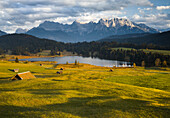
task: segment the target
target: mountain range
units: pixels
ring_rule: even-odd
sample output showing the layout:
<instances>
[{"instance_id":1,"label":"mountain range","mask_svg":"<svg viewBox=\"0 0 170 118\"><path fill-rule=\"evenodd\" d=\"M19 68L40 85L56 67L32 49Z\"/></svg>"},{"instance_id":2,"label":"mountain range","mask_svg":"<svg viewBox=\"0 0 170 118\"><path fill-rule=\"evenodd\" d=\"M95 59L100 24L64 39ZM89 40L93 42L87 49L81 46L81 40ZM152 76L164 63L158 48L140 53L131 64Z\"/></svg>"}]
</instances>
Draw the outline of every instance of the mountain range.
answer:
<instances>
[{"instance_id":1,"label":"mountain range","mask_svg":"<svg viewBox=\"0 0 170 118\"><path fill-rule=\"evenodd\" d=\"M41 47L41 49L45 49L46 48L50 49L54 47L59 47L61 48L66 43L58 42L57 42L53 40L41 39L30 35L24 34L7 34L9 35L0 36L0 48L7 50L9 49L12 50L17 48L18 47L23 47L24 49L28 49L26 48L31 47L31 50L34 51L34 48L37 47ZM141 44L153 44L159 46L163 46L170 47L170 31L166 32L160 33L149 34L147 33L137 34L129 34L118 36L111 36L107 38L105 38L99 41L104 42L113 41L121 43Z\"/></svg>"},{"instance_id":2,"label":"mountain range","mask_svg":"<svg viewBox=\"0 0 170 118\"><path fill-rule=\"evenodd\" d=\"M126 34L143 33L158 33L158 30L155 29L147 26L148 25L142 24L137 24L127 19L121 18L115 18L110 20L106 19L100 19L97 23L90 21L92 22L86 23L81 23L77 21L75 21L71 24L63 24L56 22L46 21L42 23L37 27L35 27L26 32L26 34L32 35L41 38L52 39L52 40L64 42L71 42L96 41L105 37L107 37L113 35L122 35Z\"/></svg>"}]
</instances>

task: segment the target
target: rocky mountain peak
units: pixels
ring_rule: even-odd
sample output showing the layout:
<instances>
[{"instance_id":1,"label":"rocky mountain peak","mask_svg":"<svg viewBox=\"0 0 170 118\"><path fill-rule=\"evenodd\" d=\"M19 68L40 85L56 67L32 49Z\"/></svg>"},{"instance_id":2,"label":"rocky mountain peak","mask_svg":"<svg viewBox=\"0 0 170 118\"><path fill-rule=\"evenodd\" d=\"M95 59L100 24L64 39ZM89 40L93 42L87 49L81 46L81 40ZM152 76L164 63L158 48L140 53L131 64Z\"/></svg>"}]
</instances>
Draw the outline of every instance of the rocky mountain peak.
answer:
<instances>
[{"instance_id":1,"label":"rocky mountain peak","mask_svg":"<svg viewBox=\"0 0 170 118\"><path fill-rule=\"evenodd\" d=\"M25 29L20 28L16 29L15 33L25 33L29 30Z\"/></svg>"},{"instance_id":2,"label":"rocky mountain peak","mask_svg":"<svg viewBox=\"0 0 170 118\"><path fill-rule=\"evenodd\" d=\"M135 27L135 25L133 24L134 23L124 18L119 18L121 19L117 18L114 18L109 20L107 19L100 19L98 23L99 24L105 25L107 27L117 27L126 26Z\"/></svg>"}]
</instances>

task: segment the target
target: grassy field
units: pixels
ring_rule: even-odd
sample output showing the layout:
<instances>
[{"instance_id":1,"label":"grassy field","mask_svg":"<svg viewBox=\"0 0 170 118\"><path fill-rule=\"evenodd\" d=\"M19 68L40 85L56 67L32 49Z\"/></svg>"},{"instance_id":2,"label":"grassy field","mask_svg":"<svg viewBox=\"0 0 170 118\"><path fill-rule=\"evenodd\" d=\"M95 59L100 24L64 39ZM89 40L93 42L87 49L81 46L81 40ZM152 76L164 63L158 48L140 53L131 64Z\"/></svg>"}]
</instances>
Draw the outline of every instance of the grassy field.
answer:
<instances>
[{"instance_id":1,"label":"grassy field","mask_svg":"<svg viewBox=\"0 0 170 118\"><path fill-rule=\"evenodd\" d=\"M54 65L49 62L24 63L17 63L5 61L0 61L0 117L5 118L10 118L14 117L19 118L25 117L34 118L81 118L79 117L88 118L136 118L170 118L170 68L143 68L139 67L135 68L114 68L113 72L109 72L110 68L104 67L99 67L86 64L82 64L76 65L72 64L64 65ZM17 81L11 81L10 78L16 74L10 70L19 68L21 72L27 71L31 71L37 78L33 79ZM63 74L56 74L57 71L60 71L60 68L64 68ZM43 66L39 66L40 63L43 63Z\"/></svg>"},{"instance_id":2,"label":"grassy field","mask_svg":"<svg viewBox=\"0 0 170 118\"><path fill-rule=\"evenodd\" d=\"M148 49L139 49L142 50L147 53L151 53L149 52L154 53L158 53L166 55L170 55L170 50L162 50ZM131 50L131 49L135 50L137 49L129 48L120 47L116 48L111 48L114 50L122 49L123 50Z\"/></svg>"},{"instance_id":3,"label":"grassy field","mask_svg":"<svg viewBox=\"0 0 170 118\"><path fill-rule=\"evenodd\" d=\"M147 49L142 49L143 51L149 53L149 52L156 53L160 53L166 55L170 55L170 51L168 50L159 50Z\"/></svg>"}]
</instances>

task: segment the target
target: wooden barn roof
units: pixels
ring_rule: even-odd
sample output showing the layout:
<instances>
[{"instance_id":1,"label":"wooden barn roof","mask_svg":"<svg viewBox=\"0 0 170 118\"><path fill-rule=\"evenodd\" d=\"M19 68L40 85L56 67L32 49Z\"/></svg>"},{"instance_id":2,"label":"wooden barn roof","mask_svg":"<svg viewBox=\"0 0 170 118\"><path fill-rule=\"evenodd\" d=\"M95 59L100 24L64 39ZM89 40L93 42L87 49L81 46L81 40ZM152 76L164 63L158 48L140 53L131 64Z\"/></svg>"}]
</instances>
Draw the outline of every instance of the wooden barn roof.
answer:
<instances>
[{"instance_id":1,"label":"wooden barn roof","mask_svg":"<svg viewBox=\"0 0 170 118\"><path fill-rule=\"evenodd\" d=\"M32 75L30 71L26 71L28 72L19 73L15 75L12 79L12 80L16 78L15 77L18 75L21 79L30 79L37 78L33 75Z\"/></svg>"}]
</instances>

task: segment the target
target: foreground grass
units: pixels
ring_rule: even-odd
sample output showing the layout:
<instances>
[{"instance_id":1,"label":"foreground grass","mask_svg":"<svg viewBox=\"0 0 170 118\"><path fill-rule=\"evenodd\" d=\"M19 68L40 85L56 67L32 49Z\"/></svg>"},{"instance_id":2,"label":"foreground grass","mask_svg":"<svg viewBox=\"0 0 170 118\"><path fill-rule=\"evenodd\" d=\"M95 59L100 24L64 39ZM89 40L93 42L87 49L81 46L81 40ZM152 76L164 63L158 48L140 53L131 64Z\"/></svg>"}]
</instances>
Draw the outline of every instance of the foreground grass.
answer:
<instances>
[{"instance_id":1,"label":"foreground grass","mask_svg":"<svg viewBox=\"0 0 170 118\"><path fill-rule=\"evenodd\" d=\"M141 68L114 68L113 72L109 72L109 68L103 68L85 64L75 65L71 64L65 65L60 65L54 66L49 63L45 63L42 67L37 63L30 63L26 64L22 63L16 63L1 61L0 66L0 114L2 118L9 117L43 117L41 118L50 117L60 118L85 117L98 118L107 117L105 118L112 117L126 117L124 118L131 117L157 117L170 118L170 68L148 68L147 69ZM19 68L21 73L22 72L30 70L37 78L28 80L16 81L12 81L8 80L16 73L9 71L15 68ZM63 74L57 76L56 72L61 68L64 68Z\"/></svg>"}]
</instances>

